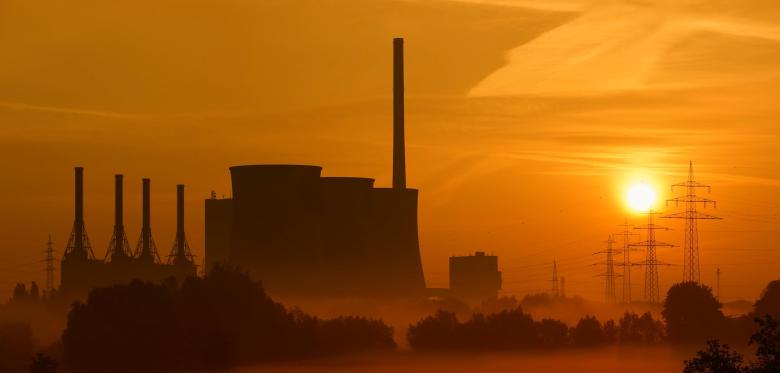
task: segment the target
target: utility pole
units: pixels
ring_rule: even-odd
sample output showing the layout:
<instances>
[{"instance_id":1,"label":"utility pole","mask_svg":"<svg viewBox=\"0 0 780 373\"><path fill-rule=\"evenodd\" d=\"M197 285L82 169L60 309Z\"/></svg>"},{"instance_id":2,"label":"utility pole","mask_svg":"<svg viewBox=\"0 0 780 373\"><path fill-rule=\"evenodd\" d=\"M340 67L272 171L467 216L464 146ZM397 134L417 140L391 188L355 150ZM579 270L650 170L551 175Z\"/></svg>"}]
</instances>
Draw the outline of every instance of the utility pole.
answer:
<instances>
[{"instance_id":1,"label":"utility pole","mask_svg":"<svg viewBox=\"0 0 780 373\"><path fill-rule=\"evenodd\" d=\"M671 199L667 200L667 205L673 201L677 207L681 203L684 205L685 211L678 213L662 216L664 218L685 219L683 282L700 282L700 271L698 229L698 220L713 220L722 218L696 211L699 203L705 208L710 204L717 208L716 201L698 196L695 191L699 188L706 188L708 193L711 191L711 186L702 184L694 180L692 162L689 162L689 166L688 179L684 182L672 185L672 192L676 187L685 188L685 194Z\"/></svg>"},{"instance_id":2,"label":"utility pole","mask_svg":"<svg viewBox=\"0 0 780 373\"><path fill-rule=\"evenodd\" d=\"M47 244L45 264L46 278L46 293L49 294L54 290L54 280L55 262L53 244L50 234L49 236Z\"/></svg>"},{"instance_id":3,"label":"utility pole","mask_svg":"<svg viewBox=\"0 0 780 373\"><path fill-rule=\"evenodd\" d=\"M565 277L561 277L560 282L560 296L561 298L565 298L566 297L565 292Z\"/></svg>"},{"instance_id":4,"label":"utility pole","mask_svg":"<svg viewBox=\"0 0 780 373\"><path fill-rule=\"evenodd\" d=\"M636 250L630 247L630 236L639 236L639 234L632 231L633 225L629 224L627 218L624 224L620 225L624 230L616 235L623 237L623 247L622 251L623 255L623 262L619 265L623 267L623 279L622 283L623 287L622 296L622 301L625 303L631 303L632 299L631 290L632 292L631 281L631 263L630 252Z\"/></svg>"},{"instance_id":5,"label":"utility pole","mask_svg":"<svg viewBox=\"0 0 780 373\"><path fill-rule=\"evenodd\" d=\"M660 303L660 295L658 273L657 267L663 265L668 266L669 264L658 261L656 251L657 247L674 247L674 245L656 241L656 229L668 230L668 227L659 226L654 223L653 216L659 214L651 210L646 213L648 217L648 225L637 227L633 228L647 231L646 235L647 239L641 242L630 244L630 247L644 247L646 250L646 258L643 262L632 263L632 266L645 266L645 272L644 297L648 303Z\"/></svg>"},{"instance_id":6,"label":"utility pole","mask_svg":"<svg viewBox=\"0 0 780 373\"><path fill-rule=\"evenodd\" d=\"M716 271L716 293L718 301L722 300L721 299L721 288L720 284L721 274L721 269L718 267Z\"/></svg>"},{"instance_id":7,"label":"utility pole","mask_svg":"<svg viewBox=\"0 0 780 373\"><path fill-rule=\"evenodd\" d=\"M614 303L617 301L615 289L615 277L620 275L617 275L614 270L614 255L620 253L619 251L615 251L613 245L615 242L612 235L609 235L608 240L604 242L607 244L607 250L594 253L593 255L604 254L606 255L606 261L602 263L598 263L593 265L603 264L606 265L606 272L600 275L605 278L605 298L607 302Z\"/></svg>"},{"instance_id":8,"label":"utility pole","mask_svg":"<svg viewBox=\"0 0 780 373\"><path fill-rule=\"evenodd\" d=\"M559 283L557 267L557 261L554 260L553 265L552 286L552 291L551 289L552 296L556 298L560 296L559 287Z\"/></svg>"}]
</instances>

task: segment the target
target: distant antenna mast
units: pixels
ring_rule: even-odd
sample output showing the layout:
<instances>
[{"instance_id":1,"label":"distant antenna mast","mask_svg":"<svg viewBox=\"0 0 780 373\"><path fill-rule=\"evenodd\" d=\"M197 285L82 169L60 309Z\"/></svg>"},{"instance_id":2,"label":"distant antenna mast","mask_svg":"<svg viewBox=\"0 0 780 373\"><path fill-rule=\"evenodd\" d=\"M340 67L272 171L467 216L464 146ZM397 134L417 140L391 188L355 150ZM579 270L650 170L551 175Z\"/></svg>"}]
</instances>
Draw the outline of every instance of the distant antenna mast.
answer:
<instances>
[{"instance_id":1,"label":"distant antenna mast","mask_svg":"<svg viewBox=\"0 0 780 373\"><path fill-rule=\"evenodd\" d=\"M659 262L657 258L656 247L674 247L674 245L656 241L656 231L660 229L668 231L668 227L659 226L654 223L653 216L659 214L651 210L646 213L648 217L648 224L645 226L635 227L635 229L647 230L646 241L630 244L630 247L644 247L646 250L646 259L642 262L632 263L633 266L645 266L645 277L644 296L646 301L650 303L660 303L660 296L658 272L657 266L667 266L670 264Z\"/></svg>"},{"instance_id":2,"label":"distant antenna mast","mask_svg":"<svg viewBox=\"0 0 780 373\"><path fill-rule=\"evenodd\" d=\"M55 268L54 261L55 263L53 244L51 237L51 235L49 235L47 244L45 264L46 278L46 290L47 294L51 294L54 289L54 276Z\"/></svg>"},{"instance_id":3,"label":"distant antenna mast","mask_svg":"<svg viewBox=\"0 0 780 373\"><path fill-rule=\"evenodd\" d=\"M553 265L552 286L551 292L553 297L558 297L560 296L559 287L559 283L557 265L557 261L554 260Z\"/></svg>"},{"instance_id":4,"label":"distant antenna mast","mask_svg":"<svg viewBox=\"0 0 780 373\"><path fill-rule=\"evenodd\" d=\"M685 188L685 195L668 200L667 203L674 202L677 207L682 202L685 208L684 212L661 216L664 218L685 219L684 267L683 268L683 282L691 282L700 283L699 243L698 236L698 220L706 219L710 220L722 218L711 215L702 213L697 211L697 205L700 204L705 208L710 204L717 208L716 201L695 195L698 188L706 188L709 194L711 190L710 186L699 183L694 180L692 162L689 162L689 167L688 180L684 182L672 185L672 192L677 187Z\"/></svg>"}]
</instances>

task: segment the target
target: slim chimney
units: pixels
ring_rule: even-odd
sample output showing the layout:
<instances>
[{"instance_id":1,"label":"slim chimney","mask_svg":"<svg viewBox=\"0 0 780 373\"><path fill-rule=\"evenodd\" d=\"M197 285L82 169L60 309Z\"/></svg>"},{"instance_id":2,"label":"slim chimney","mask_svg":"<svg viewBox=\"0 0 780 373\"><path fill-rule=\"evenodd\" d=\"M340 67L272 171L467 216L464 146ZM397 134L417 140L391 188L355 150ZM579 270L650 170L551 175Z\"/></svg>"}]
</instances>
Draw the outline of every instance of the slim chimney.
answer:
<instances>
[{"instance_id":1,"label":"slim chimney","mask_svg":"<svg viewBox=\"0 0 780 373\"><path fill-rule=\"evenodd\" d=\"M183 254L185 245L184 218L184 185L180 184L177 187L177 234L176 232L177 245L181 250L176 254L180 255Z\"/></svg>"},{"instance_id":2,"label":"slim chimney","mask_svg":"<svg viewBox=\"0 0 780 373\"><path fill-rule=\"evenodd\" d=\"M123 175L119 174L115 174L115 227L123 230Z\"/></svg>"},{"instance_id":3,"label":"slim chimney","mask_svg":"<svg viewBox=\"0 0 780 373\"><path fill-rule=\"evenodd\" d=\"M117 174L115 177L115 223L112 238L106 256L106 258L111 260L111 262L118 262L130 260L132 254L131 254L125 233L123 222L123 175Z\"/></svg>"},{"instance_id":4,"label":"slim chimney","mask_svg":"<svg viewBox=\"0 0 780 373\"><path fill-rule=\"evenodd\" d=\"M75 214L73 228L64 253L63 260L85 260L94 258L88 236L85 228L83 206L83 167L75 167Z\"/></svg>"},{"instance_id":5,"label":"slim chimney","mask_svg":"<svg viewBox=\"0 0 780 373\"><path fill-rule=\"evenodd\" d=\"M73 245L76 250L79 251L83 250L84 246L83 240L84 236L82 233L84 229L83 200L83 167L75 167L75 208L74 231L79 233L72 235L74 240Z\"/></svg>"},{"instance_id":6,"label":"slim chimney","mask_svg":"<svg viewBox=\"0 0 780 373\"><path fill-rule=\"evenodd\" d=\"M184 185L180 184L177 187L177 229L174 244L168 259L168 263L174 265L179 265L194 266L194 259L191 253L186 239L184 227Z\"/></svg>"},{"instance_id":7,"label":"slim chimney","mask_svg":"<svg viewBox=\"0 0 780 373\"><path fill-rule=\"evenodd\" d=\"M142 231L146 232L150 230L150 179L146 178L142 178ZM144 248L149 248L148 236L144 234Z\"/></svg>"},{"instance_id":8,"label":"slim chimney","mask_svg":"<svg viewBox=\"0 0 780 373\"><path fill-rule=\"evenodd\" d=\"M150 219L150 179L146 178L142 178L142 219L141 236L136 247L135 257L139 262L148 263L154 263L159 262L159 258L156 246L152 237Z\"/></svg>"},{"instance_id":9,"label":"slim chimney","mask_svg":"<svg viewBox=\"0 0 780 373\"><path fill-rule=\"evenodd\" d=\"M406 189L405 158L404 119L404 73L403 38L394 38L393 43L393 189Z\"/></svg>"}]
</instances>

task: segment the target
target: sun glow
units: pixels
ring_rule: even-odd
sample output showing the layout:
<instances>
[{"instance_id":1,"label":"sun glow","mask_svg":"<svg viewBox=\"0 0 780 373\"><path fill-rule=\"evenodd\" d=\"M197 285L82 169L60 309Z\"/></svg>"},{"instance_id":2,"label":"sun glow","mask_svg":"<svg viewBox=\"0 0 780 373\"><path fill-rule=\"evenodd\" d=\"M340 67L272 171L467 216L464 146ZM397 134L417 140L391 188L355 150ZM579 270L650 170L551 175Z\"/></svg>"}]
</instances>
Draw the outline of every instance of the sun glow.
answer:
<instances>
[{"instance_id":1,"label":"sun glow","mask_svg":"<svg viewBox=\"0 0 780 373\"><path fill-rule=\"evenodd\" d=\"M638 212L644 212L649 210L653 205L656 199L656 192L650 184L643 182L632 184L629 189L626 196L629 207Z\"/></svg>"}]
</instances>

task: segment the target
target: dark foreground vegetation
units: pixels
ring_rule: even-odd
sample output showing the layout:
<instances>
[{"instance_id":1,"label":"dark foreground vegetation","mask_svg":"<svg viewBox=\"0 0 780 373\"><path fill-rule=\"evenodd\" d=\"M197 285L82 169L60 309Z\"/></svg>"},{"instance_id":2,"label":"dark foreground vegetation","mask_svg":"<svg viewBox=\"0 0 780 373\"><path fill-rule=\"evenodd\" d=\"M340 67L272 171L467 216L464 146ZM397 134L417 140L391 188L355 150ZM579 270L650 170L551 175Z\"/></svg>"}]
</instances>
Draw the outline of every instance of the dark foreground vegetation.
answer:
<instances>
[{"instance_id":1,"label":"dark foreground vegetation","mask_svg":"<svg viewBox=\"0 0 780 373\"><path fill-rule=\"evenodd\" d=\"M130 371L172 371L184 369L220 369L242 364L285 359L295 359L342 353L395 348L392 329L380 321L356 317L341 317L325 321L296 310L291 311L268 297L260 285L239 271L216 268L204 278L189 278L180 286L172 281L162 284L136 282L126 285L94 290L85 303L76 303L69 315L67 327L62 336L63 362L69 369L81 372Z\"/></svg>"},{"instance_id":2,"label":"dark foreground vegetation","mask_svg":"<svg viewBox=\"0 0 780 373\"><path fill-rule=\"evenodd\" d=\"M357 317L322 319L285 307L269 298L260 285L238 270L217 268L204 278L191 278L180 284L170 281L159 284L137 282L92 291L85 302L75 303L69 311L64 333L53 342L40 345L34 338L36 324L0 320L0 372L160 372L221 370L240 365L285 360L296 360L369 351L386 351L395 349L392 329L381 321ZM612 345L641 346L664 344L700 344L708 340L707 349L685 364L688 373L727 372L752 373L777 372L778 320L780 316L780 280L768 285L750 314L739 317L726 317L708 287L691 283L677 284L668 291L659 320L650 313L638 314L628 312L618 319L602 321L588 315L571 325L555 319L535 319L523 309L528 301L518 302L512 298L495 299L485 303L471 316L439 311L410 326L406 334L410 347L415 350L498 351L593 347ZM0 307L0 315L42 308L60 307L50 298L19 286L9 304ZM747 358L729 348L727 344L745 344L749 339L756 352L756 358Z\"/></svg>"},{"instance_id":3,"label":"dark foreground vegetation","mask_svg":"<svg viewBox=\"0 0 780 373\"><path fill-rule=\"evenodd\" d=\"M411 348L419 350L513 350L533 348L602 346L607 345L647 345L663 343L676 344L696 344L715 338L727 341L746 341L757 329L751 320L756 316L771 315L777 318L780 313L780 281L772 281L756 303L753 314L730 318L725 316L721 310L722 305L713 295L710 287L692 282L677 284L670 289L663 305L663 321L655 319L650 313L641 314L625 313L618 321L610 320L602 322L593 316L584 316L573 327L554 319L535 320L513 301L492 302L501 305L512 304L513 308L491 313L476 313L464 321L460 321L454 313L442 311L421 320L407 329L407 337Z\"/></svg>"}]
</instances>

